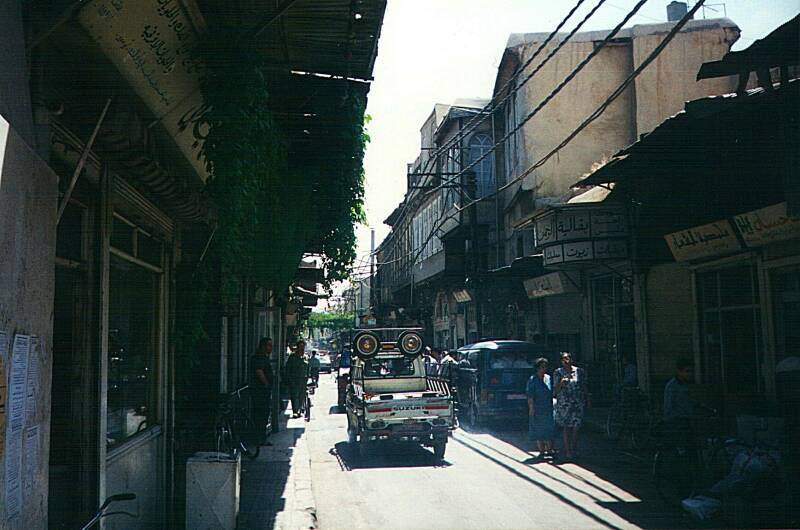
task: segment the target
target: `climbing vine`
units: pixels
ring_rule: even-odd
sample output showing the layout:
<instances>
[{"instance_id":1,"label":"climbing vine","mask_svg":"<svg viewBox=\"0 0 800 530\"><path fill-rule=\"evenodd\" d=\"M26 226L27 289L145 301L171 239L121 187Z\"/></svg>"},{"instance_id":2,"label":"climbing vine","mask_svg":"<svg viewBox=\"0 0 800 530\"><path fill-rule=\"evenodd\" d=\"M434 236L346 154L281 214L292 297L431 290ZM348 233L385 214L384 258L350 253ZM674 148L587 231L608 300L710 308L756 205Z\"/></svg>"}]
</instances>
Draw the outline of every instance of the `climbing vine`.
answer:
<instances>
[{"instance_id":1,"label":"climbing vine","mask_svg":"<svg viewBox=\"0 0 800 530\"><path fill-rule=\"evenodd\" d=\"M206 191L218 213L218 221L212 249L220 259L223 276L246 276L266 286L282 291L290 283L303 252L310 248L319 251L322 256L329 282L346 278L355 257L355 224L364 222L363 198L364 194L363 156L368 137L364 129L364 100L359 96L349 95L334 109L324 109L336 114L344 125L314 146L315 156L308 161L299 157L292 159L283 133L277 125L269 109L268 84L259 54L218 45L207 56L207 70L202 82L202 91L206 105L195 129L205 131L201 140L201 153L210 175Z\"/></svg>"}]
</instances>

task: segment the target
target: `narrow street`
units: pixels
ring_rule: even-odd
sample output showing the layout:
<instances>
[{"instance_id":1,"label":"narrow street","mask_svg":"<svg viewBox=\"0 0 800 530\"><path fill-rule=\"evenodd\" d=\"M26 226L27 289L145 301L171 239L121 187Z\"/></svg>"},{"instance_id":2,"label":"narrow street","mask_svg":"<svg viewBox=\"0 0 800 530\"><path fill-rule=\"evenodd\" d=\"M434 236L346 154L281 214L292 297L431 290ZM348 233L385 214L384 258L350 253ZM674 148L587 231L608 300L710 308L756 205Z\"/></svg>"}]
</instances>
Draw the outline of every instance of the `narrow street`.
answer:
<instances>
[{"instance_id":1,"label":"narrow street","mask_svg":"<svg viewBox=\"0 0 800 530\"><path fill-rule=\"evenodd\" d=\"M381 447L363 459L346 442L344 414L337 413L334 384L328 375L323 375L316 399L315 413L304 435L311 458L311 476L318 525L320 529L415 528L593 528L679 527L687 526L681 515L666 511L642 476L644 464L596 445L603 442L587 435L581 462L556 466L548 463L532 464L525 448L524 433L519 429L495 432L469 433L458 429L449 442L444 465L437 465L429 449ZM303 420L290 420L289 428L301 426Z\"/></svg>"}]
</instances>

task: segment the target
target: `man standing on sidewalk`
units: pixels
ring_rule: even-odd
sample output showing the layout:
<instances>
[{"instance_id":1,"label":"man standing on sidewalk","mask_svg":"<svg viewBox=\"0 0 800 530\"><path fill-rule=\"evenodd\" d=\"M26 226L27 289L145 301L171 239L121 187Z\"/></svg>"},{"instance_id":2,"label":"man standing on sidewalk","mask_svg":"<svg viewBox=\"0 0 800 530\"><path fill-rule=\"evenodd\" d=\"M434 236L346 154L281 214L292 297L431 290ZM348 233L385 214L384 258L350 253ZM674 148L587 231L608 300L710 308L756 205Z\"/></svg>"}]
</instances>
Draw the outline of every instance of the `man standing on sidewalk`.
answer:
<instances>
[{"instance_id":1,"label":"man standing on sidewalk","mask_svg":"<svg viewBox=\"0 0 800 530\"><path fill-rule=\"evenodd\" d=\"M286 385L292 405L293 418L299 418L308 375L308 366L304 358L305 341L300 340L286 362L285 367L285 377Z\"/></svg>"},{"instance_id":2,"label":"man standing on sidewalk","mask_svg":"<svg viewBox=\"0 0 800 530\"><path fill-rule=\"evenodd\" d=\"M255 354L251 357L251 370L250 391L252 406L253 419L258 431L258 444L264 443L266 437L266 429L270 416L271 391L274 381L272 368L270 363L273 346L271 338L265 337L260 340Z\"/></svg>"}]
</instances>

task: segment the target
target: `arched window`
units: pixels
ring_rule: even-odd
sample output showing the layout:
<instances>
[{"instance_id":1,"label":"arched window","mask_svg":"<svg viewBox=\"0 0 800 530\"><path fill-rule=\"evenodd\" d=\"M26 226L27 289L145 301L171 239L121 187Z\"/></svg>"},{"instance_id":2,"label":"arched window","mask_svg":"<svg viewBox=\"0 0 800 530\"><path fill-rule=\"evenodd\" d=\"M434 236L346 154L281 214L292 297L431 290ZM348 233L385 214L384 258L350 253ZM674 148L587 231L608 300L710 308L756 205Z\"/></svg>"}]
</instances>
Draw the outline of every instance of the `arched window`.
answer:
<instances>
[{"instance_id":1,"label":"arched window","mask_svg":"<svg viewBox=\"0 0 800 530\"><path fill-rule=\"evenodd\" d=\"M470 164L474 163L486 154L486 156L472 168L476 176L478 197L482 197L490 194L495 191L495 182L494 159L493 155L488 154L492 147L492 141L490 136L486 134L481 133L473 135L469 142Z\"/></svg>"}]
</instances>

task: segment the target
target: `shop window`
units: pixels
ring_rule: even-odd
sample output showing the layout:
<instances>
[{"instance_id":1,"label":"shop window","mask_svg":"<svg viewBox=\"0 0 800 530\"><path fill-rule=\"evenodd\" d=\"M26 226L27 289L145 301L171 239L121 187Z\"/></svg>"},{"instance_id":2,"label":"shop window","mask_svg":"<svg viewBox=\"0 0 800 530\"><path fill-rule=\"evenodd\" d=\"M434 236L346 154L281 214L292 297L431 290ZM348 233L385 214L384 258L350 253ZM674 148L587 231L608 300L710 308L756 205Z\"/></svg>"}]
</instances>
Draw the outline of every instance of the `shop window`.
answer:
<instances>
[{"instance_id":1,"label":"shop window","mask_svg":"<svg viewBox=\"0 0 800 530\"><path fill-rule=\"evenodd\" d=\"M764 389L761 374L762 349L760 311L757 280L755 267L750 264L701 273L697 277L700 324L703 354L702 365L702 380L708 383L721 383L727 392L737 394L760 391Z\"/></svg>"},{"instance_id":2,"label":"shop window","mask_svg":"<svg viewBox=\"0 0 800 530\"><path fill-rule=\"evenodd\" d=\"M113 220L111 239L111 245L117 249L122 251L132 256L135 255L134 244L135 232L135 228L125 220L115 216Z\"/></svg>"},{"instance_id":3,"label":"shop window","mask_svg":"<svg viewBox=\"0 0 800 530\"><path fill-rule=\"evenodd\" d=\"M621 379L624 356L634 360L636 355L635 319L631 281L621 275L609 275L592 279L592 288L594 335L594 356L592 370L596 375L590 379L592 393L599 402L607 402L613 399L613 387Z\"/></svg>"},{"instance_id":4,"label":"shop window","mask_svg":"<svg viewBox=\"0 0 800 530\"><path fill-rule=\"evenodd\" d=\"M772 280L776 345L776 363L788 356L797 355L800 351L800 269L783 270L773 273Z\"/></svg>"},{"instance_id":5,"label":"shop window","mask_svg":"<svg viewBox=\"0 0 800 530\"><path fill-rule=\"evenodd\" d=\"M163 252L163 243L160 241L142 232L137 233L137 245L136 254L139 259L155 266L160 267L161 265L161 259Z\"/></svg>"},{"instance_id":6,"label":"shop window","mask_svg":"<svg viewBox=\"0 0 800 530\"><path fill-rule=\"evenodd\" d=\"M109 317L107 443L115 446L156 423L157 403L156 399L157 367L159 332L159 285L160 275L116 256L112 256L110 266L110 286Z\"/></svg>"}]
</instances>

